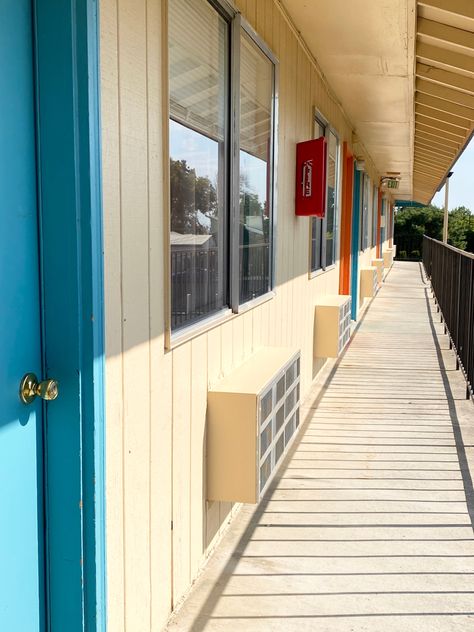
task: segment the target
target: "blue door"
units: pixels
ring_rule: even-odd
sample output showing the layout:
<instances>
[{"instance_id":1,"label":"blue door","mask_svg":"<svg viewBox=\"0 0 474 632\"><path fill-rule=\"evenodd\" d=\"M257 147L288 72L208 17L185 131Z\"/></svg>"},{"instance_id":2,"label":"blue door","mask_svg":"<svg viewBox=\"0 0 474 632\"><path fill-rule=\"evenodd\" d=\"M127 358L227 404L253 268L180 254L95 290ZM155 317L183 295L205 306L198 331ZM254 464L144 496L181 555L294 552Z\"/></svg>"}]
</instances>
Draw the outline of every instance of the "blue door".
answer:
<instances>
[{"instance_id":1,"label":"blue door","mask_svg":"<svg viewBox=\"0 0 474 632\"><path fill-rule=\"evenodd\" d=\"M44 613L43 526L43 486L42 403L38 398L28 406L19 399L19 387L22 376L29 371L41 376L41 334L37 196L33 67L32 13L30 0L2 0L0 26L0 298L0 508L0 630L7 632L37 632L42 630Z\"/></svg>"}]
</instances>

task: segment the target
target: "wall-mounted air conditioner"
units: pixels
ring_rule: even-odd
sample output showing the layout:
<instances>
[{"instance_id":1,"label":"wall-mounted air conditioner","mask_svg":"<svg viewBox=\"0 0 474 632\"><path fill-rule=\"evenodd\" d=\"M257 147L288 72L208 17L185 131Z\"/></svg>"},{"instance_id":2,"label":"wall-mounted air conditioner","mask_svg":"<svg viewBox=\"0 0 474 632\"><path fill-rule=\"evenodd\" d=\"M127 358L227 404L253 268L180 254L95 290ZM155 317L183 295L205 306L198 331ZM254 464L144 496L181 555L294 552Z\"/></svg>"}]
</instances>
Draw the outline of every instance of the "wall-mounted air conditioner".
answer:
<instances>
[{"instance_id":1,"label":"wall-mounted air conditioner","mask_svg":"<svg viewBox=\"0 0 474 632\"><path fill-rule=\"evenodd\" d=\"M383 256L384 264L384 268L388 269L392 266L393 260L393 253L392 249L389 248L384 251Z\"/></svg>"},{"instance_id":2,"label":"wall-mounted air conditioner","mask_svg":"<svg viewBox=\"0 0 474 632\"><path fill-rule=\"evenodd\" d=\"M375 296L378 288L377 266L370 266L372 267L361 268L360 273L360 292L361 298L371 298Z\"/></svg>"},{"instance_id":3,"label":"wall-mounted air conditioner","mask_svg":"<svg viewBox=\"0 0 474 632\"><path fill-rule=\"evenodd\" d=\"M212 500L257 503L268 487L277 467L288 450L299 426L300 372L300 352L294 349L280 348L262 348L248 360L229 375L208 393L207 430L207 499Z\"/></svg>"},{"instance_id":4,"label":"wall-mounted air conditioner","mask_svg":"<svg viewBox=\"0 0 474 632\"><path fill-rule=\"evenodd\" d=\"M377 258L372 260L372 266L375 266L377 270L377 280L379 284L381 284L383 280L384 262L383 258Z\"/></svg>"},{"instance_id":5,"label":"wall-mounted air conditioner","mask_svg":"<svg viewBox=\"0 0 474 632\"><path fill-rule=\"evenodd\" d=\"M343 350L350 338L351 314L351 297L346 295L328 295L318 299L315 309L314 340L314 357L338 357Z\"/></svg>"}]
</instances>

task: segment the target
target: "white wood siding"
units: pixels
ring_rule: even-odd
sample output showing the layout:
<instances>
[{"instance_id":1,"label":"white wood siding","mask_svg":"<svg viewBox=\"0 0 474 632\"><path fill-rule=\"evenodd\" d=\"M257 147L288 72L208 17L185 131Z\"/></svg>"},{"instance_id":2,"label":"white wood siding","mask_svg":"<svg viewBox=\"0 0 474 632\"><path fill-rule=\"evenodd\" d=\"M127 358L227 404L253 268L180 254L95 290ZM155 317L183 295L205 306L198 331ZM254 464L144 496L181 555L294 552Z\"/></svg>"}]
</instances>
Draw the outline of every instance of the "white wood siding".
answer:
<instances>
[{"instance_id":1,"label":"white wood siding","mask_svg":"<svg viewBox=\"0 0 474 632\"><path fill-rule=\"evenodd\" d=\"M185 593L233 511L238 510L229 503L206 502L204 455L207 389L262 345L290 345L302 348L302 393L304 397L320 364L313 363L313 318L316 295L338 292L339 266L310 280L308 276L309 246L309 219L294 216L295 142L311 138L313 109L317 107L339 133L340 140L352 143L352 130L339 104L329 93L321 73L274 0L242 0L237 3L242 12L279 58L278 223L276 297L244 314L233 318L171 351L165 351L165 264L164 239L167 228L166 186L167 160L162 158L166 143L162 133L166 79L166 55L162 38L165 9L162 0L101 0L101 74L106 315L107 513L108 614L109 630L133 632L160 631L175 604ZM371 178L378 178L371 167Z\"/></svg>"}]
</instances>

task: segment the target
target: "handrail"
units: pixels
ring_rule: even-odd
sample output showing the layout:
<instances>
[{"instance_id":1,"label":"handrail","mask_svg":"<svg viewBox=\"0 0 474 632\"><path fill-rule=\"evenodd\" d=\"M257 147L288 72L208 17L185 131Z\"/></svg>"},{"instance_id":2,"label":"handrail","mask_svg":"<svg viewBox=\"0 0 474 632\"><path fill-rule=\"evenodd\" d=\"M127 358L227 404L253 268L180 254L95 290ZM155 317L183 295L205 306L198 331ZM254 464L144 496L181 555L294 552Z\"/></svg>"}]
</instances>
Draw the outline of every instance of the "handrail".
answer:
<instances>
[{"instance_id":1,"label":"handrail","mask_svg":"<svg viewBox=\"0 0 474 632\"><path fill-rule=\"evenodd\" d=\"M424 235L423 238L442 245L443 246L464 256L474 259L474 254L463 250L451 245L452 244L447 244L439 240Z\"/></svg>"},{"instance_id":2,"label":"handrail","mask_svg":"<svg viewBox=\"0 0 474 632\"><path fill-rule=\"evenodd\" d=\"M450 346L456 353L456 368L461 369L466 381L466 398L474 397L474 254L465 252L452 246L426 236L423 236L423 264L426 274L430 281L437 305L437 309L441 314L441 322L444 321L445 333L449 335Z\"/></svg>"}]
</instances>

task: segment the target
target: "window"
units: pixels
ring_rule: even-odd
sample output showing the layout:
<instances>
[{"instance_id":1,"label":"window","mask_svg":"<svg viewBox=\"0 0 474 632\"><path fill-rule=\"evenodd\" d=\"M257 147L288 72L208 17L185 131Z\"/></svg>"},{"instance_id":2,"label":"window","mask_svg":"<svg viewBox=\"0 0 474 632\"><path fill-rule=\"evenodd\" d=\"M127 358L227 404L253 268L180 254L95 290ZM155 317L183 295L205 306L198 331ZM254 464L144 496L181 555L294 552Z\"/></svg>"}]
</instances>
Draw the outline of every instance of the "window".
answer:
<instances>
[{"instance_id":1,"label":"window","mask_svg":"<svg viewBox=\"0 0 474 632\"><path fill-rule=\"evenodd\" d=\"M377 243L377 237L378 215L378 189L375 185L373 188L373 194L372 217L372 247L375 247Z\"/></svg>"},{"instance_id":2,"label":"window","mask_svg":"<svg viewBox=\"0 0 474 632\"><path fill-rule=\"evenodd\" d=\"M338 140L335 134L329 129L328 140L328 173L327 196L326 223L325 230L326 254L325 258L326 268L335 263L335 229L336 225L337 191L337 164Z\"/></svg>"},{"instance_id":3,"label":"window","mask_svg":"<svg viewBox=\"0 0 474 632\"><path fill-rule=\"evenodd\" d=\"M325 135L328 145L327 191L326 202L326 212L324 218L311 217L311 271L314 272L331 266L336 261L336 239L338 200L339 139L333 130L324 122L316 116L315 123L315 139Z\"/></svg>"},{"instance_id":4,"label":"window","mask_svg":"<svg viewBox=\"0 0 474 632\"><path fill-rule=\"evenodd\" d=\"M387 200L384 198L382 198L381 220L380 242L382 248L382 246L385 240L386 229L385 224L386 224L387 206Z\"/></svg>"},{"instance_id":5,"label":"window","mask_svg":"<svg viewBox=\"0 0 474 632\"><path fill-rule=\"evenodd\" d=\"M360 250L363 251L368 248L369 230L369 204L370 184L370 180L369 176L365 173L363 173L362 193L361 216Z\"/></svg>"},{"instance_id":6,"label":"window","mask_svg":"<svg viewBox=\"0 0 474 632\"><path fill-rule=\"evenodd\" d=\"M273 81L273 64L246 33L241 32L240 73L240 226L239 261L240 303L244 303L268 292L271 288L270 261L271 230L270 223L270 207L271 165Z\"/></svg>"},{"instance_id":7,"label":"window","mask_svg":"<svg viewBox=\"0 0 474 632\"><path fill-rule=\"evenodd\" d=\"M225 309L238 310L240 305L268 293L272 286L272 258L275 61L267 49L250 36L239 16L226 13L217 3L206 0L169 0L169 88L170 110L169 133L170 165L170 233L171 331L189 326ZM231 131L239 135L239 152L232 152Z\"/></svg>"}]
</instances>

